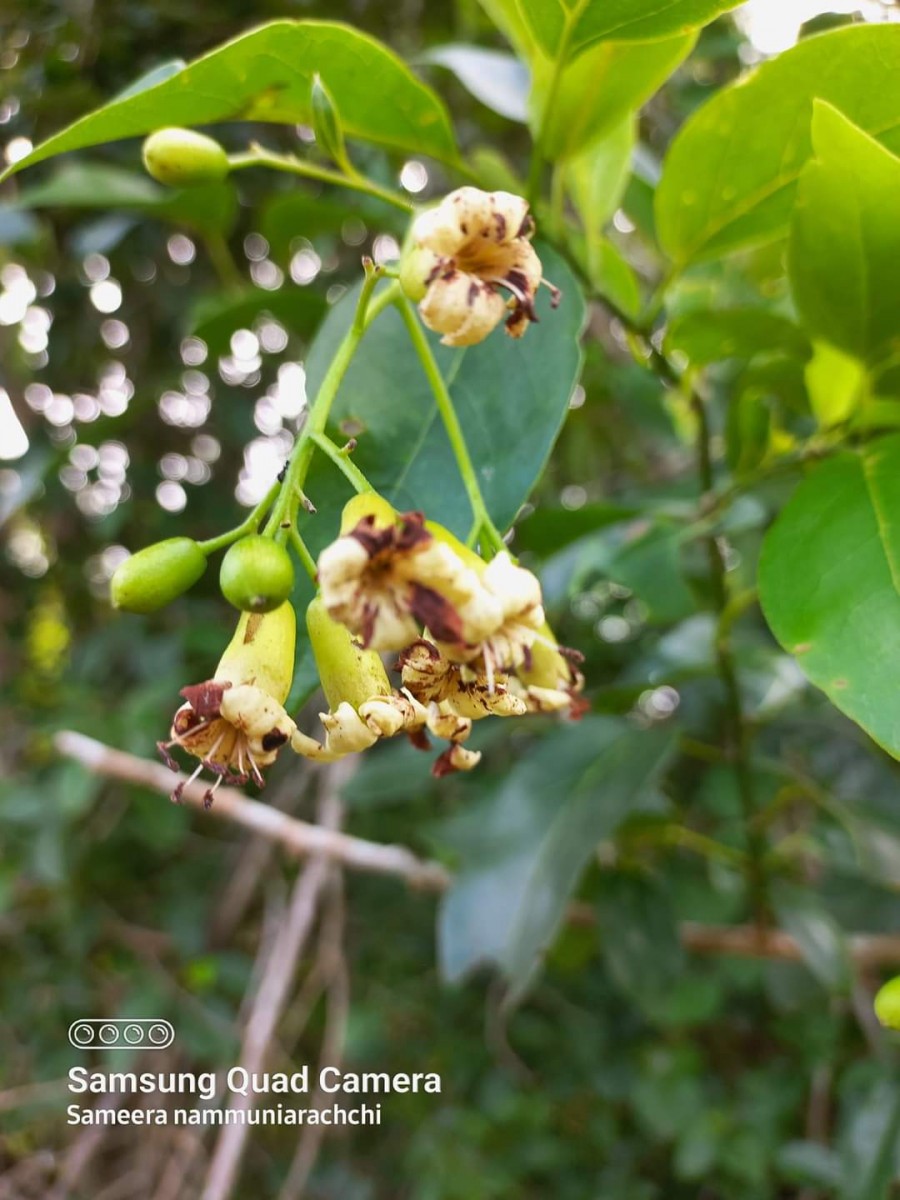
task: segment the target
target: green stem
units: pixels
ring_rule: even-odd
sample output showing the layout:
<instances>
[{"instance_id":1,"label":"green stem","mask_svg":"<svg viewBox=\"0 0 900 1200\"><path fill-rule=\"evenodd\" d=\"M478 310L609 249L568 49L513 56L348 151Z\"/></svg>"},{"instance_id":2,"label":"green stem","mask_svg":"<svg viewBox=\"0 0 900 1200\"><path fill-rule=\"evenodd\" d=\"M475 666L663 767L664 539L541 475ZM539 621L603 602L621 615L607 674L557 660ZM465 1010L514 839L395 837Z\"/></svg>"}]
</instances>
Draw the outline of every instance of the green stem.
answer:
<instances>
[{"instance_id":1,"label":"green stem","mask_svg":"<svg viewBox=\"0 0 900 1200\"><path fill-rule=\"evenodd\" d=\"M574 9L565 9L564 26L555 55L553 70L534 143L528 178L528 197L532 208L536 207L539 199L542 170L546 158L545 147L550 118L557 101L567 60L572 33L584 7L584 0L580 0Z\"/></svg>"},{"instance_id":2,"label":"green stem","mask_svg":"<svg viewBox=\"0 0 900 1200\"><path fill-rule=\"evenodd\" d=\"M297 556L313 582L317 582L317 568L316 563L300 534L293 524L288 532L288 537Z\"/></svg>"},{"instance_id":3,"label":"green stem","mask_svg":"<svg viewBox=\"0 0 900 1200\"><path fill-rule=\"evenodd\" d=\"M316 447L322 451L340 470L358 493L374 492L375 489L363 473L349 457L350 451L341 448L323 433L315 433L310 436Z\"/></svg>"},{"instance_id":4,"label":"green stem","mask_svg":"<svg viewBox=\"0 0 900 1200\"><path fill-rule=\"evenodd\" d=\"M766 894L764 872L765 842L755 825L756 805L752 777L749 730L744 711L736 664L731 647L730 634L731 623L725 561L717 538L712 533L705 539L714 604L718 617L714 648L718 672L725 694L725 711L728 738L747 841L748 877L751 903L757 923L762 929L766 921ZM691 390L690 403L697 422L697 443L698 471L703 495L701 504L713 493L714 481L711 452L711 437L706 407L698 392ZM663 359L670 372L674 369Z\"/></svg>"},{"instance_id":5,"label":"green stem","mask_svg":"<svg viewBox=\"0 0 900 1200\"><path fill-rule=\"evenodd\" d=\"M234 170L257 166L264 166L303 177L355 190L379 199L410 214L414 211L414 203L398 193L383 187L354 170L349 174L318 166L300 159L293 155L282 155L267 149L256 143L252 143L246 153L229 156L229 167Z\"/></svg>"},{"instance_id":6,"label":"green stem","mask_svg":"<svg viewBox=\"0 0 900 1200\"><path fill-rule=\"evenodd\" d=\"M198 543L200 549L206 557L230 545L244 536L256 532L265 514L274 503L281 487L280 481L272 485L264 498L258 503L247 517L240 525L213 538Z\"/></svg>"},{"instance_id":7,"label":"green stem","mask_svg":"<svg viewBox=\"0 0 900 1200\"><path fill-rule=\"evenodd\" d=\"M473 538L481 535L487 547L495 552L505 548L503 537L492 521L482 494L475 469L447 385L434 357L431 347L415 312L409 301L401 294L397 295L396 303L405 323L413 346L417 353L429 383L455 457L471 506L475 523L472 532Z\"/></svg>"},{"instance_id":8,"label":"green stem","mask_svg":"<svg viewBox=\"0 0 900 1200\"><path fill-rule=\"evenodd\" d=\"M374 289L382 273L370 263L367 268L353 323L339 346L323 379L308 415L307 421L293 448L280 493L264 530L270 536L278 529L292 524L315 447L314 436L324 433L331 407L341 382L364 334L369 325L399 294L399 284L391 283L378 296L373 298Z\"/></svg>"},{"instance_id":9,"label":"green stem","mask_svg":"<svg viewBox=\"0 0 900 1200\"><path fill-rule=\"evenodd\" d=\"M218 277L223 286L230 291L239 291L243 285L243 280L240 271L225 239L220 233L210 232L204 236L204 245Z\"/></svg>"}]
</instances>

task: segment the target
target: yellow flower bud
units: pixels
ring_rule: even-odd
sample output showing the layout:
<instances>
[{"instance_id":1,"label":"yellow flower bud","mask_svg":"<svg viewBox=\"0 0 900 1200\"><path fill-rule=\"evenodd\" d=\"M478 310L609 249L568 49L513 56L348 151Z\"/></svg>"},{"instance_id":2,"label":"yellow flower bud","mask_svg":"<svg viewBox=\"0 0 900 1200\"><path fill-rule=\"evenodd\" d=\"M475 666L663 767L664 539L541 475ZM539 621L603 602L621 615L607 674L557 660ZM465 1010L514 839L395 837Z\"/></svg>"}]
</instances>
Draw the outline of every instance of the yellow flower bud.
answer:
<instances>
[{"instance_id":1,"label":"yellow flower bud","mask_svg":"<svg viewBox=\"0 0 900 1200\"><path fill-rule=\"evenodd\" d=\"M377 652L363 649L355 640L344 625L332 619L320 597L316 597L308 607L306 616L307 626L322 688L330 708L335 709L343 702L349 702L355 711L366 701L376 696L390 696L392 691L387 673Z\"/></svg>"},{"instance_id":2,"label":"yellow flower bud","mask_svg":"<svg viewBox=\"0 0 900 1200\"><path fill-rule=\"evenodd\" d=\"M250 684L258 687L273 697L278 703L283 704L289 693L294 671L296 630L296 620L293 608L289 601L285 602L269 613L243 613L239 621L234 636L222 656L214 677L217 682L226 682L233 685Z\"/></svg>"}]
</instances>

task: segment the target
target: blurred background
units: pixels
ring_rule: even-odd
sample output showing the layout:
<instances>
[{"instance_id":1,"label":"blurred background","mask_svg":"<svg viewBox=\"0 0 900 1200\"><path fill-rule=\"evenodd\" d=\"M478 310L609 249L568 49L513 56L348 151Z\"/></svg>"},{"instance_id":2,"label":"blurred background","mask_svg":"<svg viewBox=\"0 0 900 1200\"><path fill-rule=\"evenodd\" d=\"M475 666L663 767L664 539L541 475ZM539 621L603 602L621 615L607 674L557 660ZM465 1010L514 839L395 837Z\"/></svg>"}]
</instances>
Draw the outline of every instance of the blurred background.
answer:
<instances>
[{"instance_id":1,"label":"blurred background","mask_svg":"<svg viewBox=\"0 0 900 1200\"><path fill-rule=\"evenodd\" d=\"M882 1151L900 1099L890 1048L870 1017L870 997L885 968L851 959L846 933L900 928L900 826L896 766L813 692L752 612L734 636L748 710L758 732L758 785L773 846L801 846L782 911L808 954L806 963L683 943L677 926L740 925L748 919L746 890L732 853L745 836L732 772L719 753L724 703L709 648L710 601L703 546L675 536L666 515L697 496L680 414L655 378L631 359L622 328L600 307L590 317L584 378L544 479L517 526L514 545L540 573L561 640L584 651L593 708L649 724L679 721L679 753L657 794L618 829L578 889L588 919L567 924L525 1002L510 1015L488 971L448 985L436 965L436 898L397 879L350 873L330 887L273 1043L273 1069L315 1061L338 1042L349 1070L441 1072L443 1094L387 1097L382 1126L302 1143L292 1129L253 1130L235 1196L288 1198L288 1171L321 1200L739 1199L850 1196L860 1165ZM161 194L139 175L139 144L130 141L38 167L6 185L0 209L0 1047L0 1196L179 1199L199 1195L217 1139L171 1129L67 1129L68 1025L79 1016L160 1016L176 1025L168 1069L219 1070L236 1062L264 963L292 902L297 862L238 828L169 803L159 792L91 774L54 753L53 734L70 728L150 759L186 681L207 678L233 626L212 570L191 594L149 620L113 614L106 601L109 576L128 551L179 533L206 538L239 521L282 465L303 410L305 351L322 314L356 275L361 253L390 260L403 234L403 218L360 198L253 171L200 205ZM526 127L485 107L426 52L451 41L508 49L475 0L247 4L203 0L52 3L5 2L0 43L0 149L8 162L166 60L193 57L264 20L293 15L345 20L386 41L421 70L450 106L462 146L525 168ZM433 783L412 749L385 745L337 784L350 831L454 866L476 852L511 776L524 796L575 729L541 721L481 734L486 763L472 777ZM610 236L643 274L655 272L650 200L661 154L683 119L721 84L812 30L853 20L892 18L891 5L749 2L738 18L720 18L642 116L640 156ZM744 496L727 529L731 569L751 583L761 532L791 482L776 480ZM359 150L368 172L425 199L451 183L431 164ZM322 781L302 766L280 762L263 798L297 816L314 817ZM308 129L225 128L229 148L254 137L285 150L309 145ZM759 255L731 279L740 295L774 276ZM894 1173L891 1140L879 1187Z\"/></svg>"}]
</instances>

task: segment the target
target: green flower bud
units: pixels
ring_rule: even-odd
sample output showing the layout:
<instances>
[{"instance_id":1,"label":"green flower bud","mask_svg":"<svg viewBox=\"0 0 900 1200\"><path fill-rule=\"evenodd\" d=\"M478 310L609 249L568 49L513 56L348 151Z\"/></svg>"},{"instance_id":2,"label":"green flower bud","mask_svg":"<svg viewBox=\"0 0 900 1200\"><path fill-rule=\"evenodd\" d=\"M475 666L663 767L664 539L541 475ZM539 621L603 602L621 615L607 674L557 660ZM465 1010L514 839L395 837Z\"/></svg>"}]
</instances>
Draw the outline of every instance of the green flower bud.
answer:
<instances>
[{"instance_id":1,"label":"green flower bud","mask_svg":"<svg viewBox=\"0 0 900 1200\"><path fill-rule=\"evenodd\" d=\"M900 1029L900 975L886 983L877 993L874 1002L874 1011L880 1023L884 1026L889 1028Z\"/></svg>"},{"instance_id":2,"label":"green flower bud","mask_svg":"<svg viewBox=\"0 0 900 1200\"><path fill-rule=\"evenodd\" d=\"M262 613L275 609L291 595L294 583L294 567L285 548L270 538L259 535L252 535L243 538L231 546L222 561L219 580L222 593L229 602L240 611Z\"/></svg>"},{"instance_id":3,"label":"green flower bud","mask_svg":"<svg viewBox=\"0 0 900 1200\"><path fill-rule=\"evenodd\" d=\"M379 696L390 696L392 688L380 656L374 651L363 649L344 626L330 617L321 598L317 597L309 604L306 616L307 626L320 680L327 702L333 711L342 703L347 702L356 710L365 702Z\"/></svg>"},{"instance_id":4,"label":"green flower bud","mask_svg":"<svg viewBox=\"0 0 900 1200\"><path fill-rule=\"evenodd\" d=\"M175 537L146 547L124 561L116 570L111 581L110 592L112 603L116 608L131 612L145 614L163 607L193 586L202 575L206 567L206 558L196 542L186 537Z\"/></svg>"},{"instance_id":5,"label":"green flower bud","mask_svg":"<svg viewBox=\"0 0 900 1200\"><path fill-rule=\"evenodd\" d=\"M158 182L174 187L191 186L223 180L228 175L230 167L224 148L213 139L194 130L172 127L156 131L145 140L143 147L143 159L146 170Z\"/></svg>"}]
</instances>

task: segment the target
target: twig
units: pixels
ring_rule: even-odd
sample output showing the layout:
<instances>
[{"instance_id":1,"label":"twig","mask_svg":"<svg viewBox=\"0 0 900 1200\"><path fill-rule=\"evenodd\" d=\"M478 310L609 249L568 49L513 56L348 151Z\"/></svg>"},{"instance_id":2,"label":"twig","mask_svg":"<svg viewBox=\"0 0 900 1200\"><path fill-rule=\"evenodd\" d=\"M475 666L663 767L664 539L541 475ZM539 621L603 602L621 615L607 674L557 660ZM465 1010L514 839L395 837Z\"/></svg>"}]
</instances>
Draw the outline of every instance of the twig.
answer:
<instances>
[{"instance_id":1,"label":"twig","mask_svg":"<svg viewBox=\"0 0 900 1200\"><path fill-rule=\"evenodd\" d=\"M299 959L313 926L321 892L329 876L329 858L320 850L311 859L296 882L280 933L273 946L265 973L259 984L245 1031L240 1064L251 1075L263 1069L296 972ZM217 1142L200 1200L228 1200L237 1181L250 1126L240 1123L226 1125ZM323 776L326 789L321 805L323 826L333 832L342 810L338 796L347 764L337 763ZM237 1094L229 1107L232 1111L245 1112L255 1103L255 1096Z\"/></svg>"},{"instance_id":2,"label":"twig","mask_svg":"<svg viewBox=\"0 0 900 1200\"><path fill-rule=\"evenodd\" d=\"M301 856L319 854L363 872L401 876L412 886L429 890L444 890L450 882L450 875L439 863L421 860L406 847L374 843L292 817L263 803L248 798L236 789L222 786L218 791L210 815L239 824ZM170 794L173 787L183 776L172 774L165 766L110 747L77 732L61 731L54 738L57 750L95 773L122 780L165 794ZM185 787L182 800L193 807L202 809L206 785L196 782Z\"/></svg>"},{"instance_id":3,"label":"twig","mask_svg":"<svg viewBox=\"0 0 900 1200\"><path fill-rule=\"evenodd\" d=\"M317 1078L326 1066L339 1066L343 1058L350 1003L350 979L343 947L345 915L343 872L332 866L328 890L329 903L325 914L317 964L320 973L328 982L325 1034L319 1060ZM304 1125L292 1163L277 1200L301 1200L328 1128L325 1124ZM311 1107L321 1108L324 1096L321 1087L316 1086Z\"/></svg>"},{"instance_id":4,"label":"twig","mask_svg":"<svg viewBox=\"0 0 900 1200\"><path fill-rule=\"evenodd\" d=\"M227 787L221 787L210 813L241 825L283 845L285 849L300 856L320 854L351 869L397 877L424 891L443 892L451 886L454 876L438 862L420 859L404 846L377 844L290 817ZM803 955L795 939L782 930L747 925L718 927L685 922L680 929L683 943L693 952L802 961ZM81 734L66 731L56 735L55 743L59 752L78 761L92 771L168 794L177 778L161 765L108 747ZM850 955L860 967L876 967L900 962L900 935L858 933L849 935ZM575 902L569 909L570 923L595 923L592 907ZM201 809L205 785L195 784L185 788L184 800Z\"/></svg>"}]
</instances>

